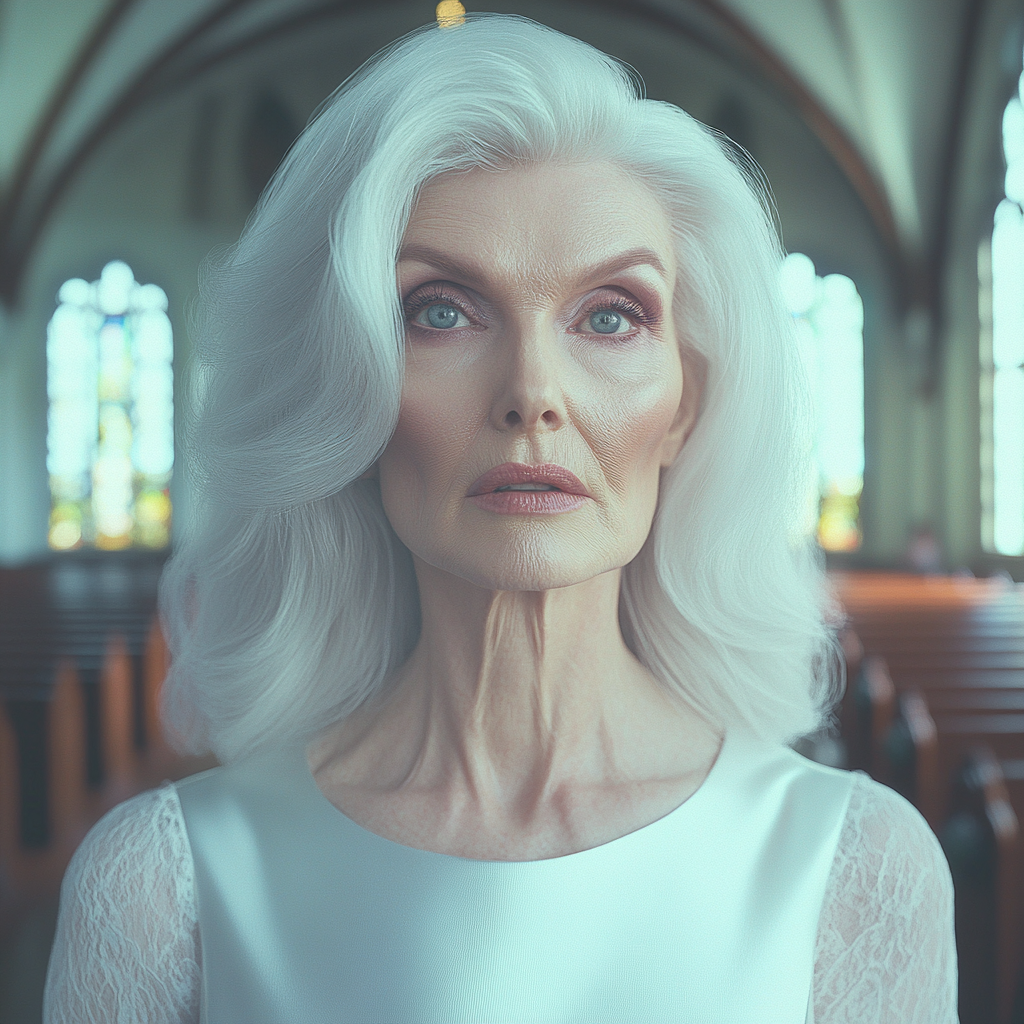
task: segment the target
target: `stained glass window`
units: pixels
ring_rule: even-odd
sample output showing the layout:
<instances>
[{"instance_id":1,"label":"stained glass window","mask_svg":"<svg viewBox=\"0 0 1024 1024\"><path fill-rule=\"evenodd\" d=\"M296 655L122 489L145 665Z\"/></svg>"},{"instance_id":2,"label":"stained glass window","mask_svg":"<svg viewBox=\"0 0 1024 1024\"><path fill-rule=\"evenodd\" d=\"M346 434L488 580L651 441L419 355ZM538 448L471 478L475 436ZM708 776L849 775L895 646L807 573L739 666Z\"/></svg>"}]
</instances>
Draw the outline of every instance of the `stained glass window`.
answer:
<instances>
[{"instance_id":1,"label":"stained glass window","mask_svg":"<svg viewBox=\"0 0 1024 1024\"><path fill-rule=\"evenodd\" d=\"M155 284L139 285L127 263L115 260L105 266L98 281L68 280L60 289L57 308L48 326L47 346L49 415L47 464L51 496L49 545L56 550L90 547L111 550L131 547L162 548L169 543L171 516L169 488L173 464L173 345L165 292Z\"/></svg>"},{"instance_id":2,"label":"stained glass window","mask_svg":"<svg viewBox=\"0 0 1024 1024\"><path fill-rule=\"evenodd\" d=\"M979 287L981 386L981 417L982 543L986 550L1006 555L1024 555L1024 104L1024 72L1019 79L1018 93L1006 105L1002 125L1003 150L1006 163L1005 196L995 211L992 235L979 249Z\"/></svg>"},{"instance_id":3,"label":"stained glass window","mask_svg":"<svg viewBox=\"0 0 1024 1024\"><path fill-rule=\"evenodd\" d=\"M812 484L818 542L826 551L845 552L857 550L861 544L860 501L863 487L864 446L863 303L852 279L837 273L819 277L809 256L794 252L784 259L781 276L783 293L797 330L797 337L812 386L815 421L814 460L816 478Z\"/></svg>"}]
</instances>

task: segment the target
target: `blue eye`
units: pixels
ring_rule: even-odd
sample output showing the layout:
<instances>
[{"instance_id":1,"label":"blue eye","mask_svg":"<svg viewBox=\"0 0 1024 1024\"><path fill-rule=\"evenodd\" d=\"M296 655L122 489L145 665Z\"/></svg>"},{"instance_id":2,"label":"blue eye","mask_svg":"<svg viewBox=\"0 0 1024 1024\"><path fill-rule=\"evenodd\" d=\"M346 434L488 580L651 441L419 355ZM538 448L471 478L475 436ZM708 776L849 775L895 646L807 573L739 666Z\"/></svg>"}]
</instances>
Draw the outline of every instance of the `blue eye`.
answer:
<instances>
[{"instance_id":1,"label":"blue eye","mask_svg":"<svg viewBox=\"0 0 1024 1024\"><path fill-rule=\"evenodd\" d=\"M447 288L435 285L419 291L405 299L403 305L408 324L428 332L448 332L472 328L479 324L479 320L465 310L474 308L454 291L450 295Z\"/></svg>"},{"instance_id":2,"label":"blue eye","mask_svg":"<svg viewBox=\"0 0 1024 1024\"><path fill-rule=\"evenodd\" d=\"M449 329L458 325L461 313L456 307L446 303L436 303L428 306L424 311L427 323L432 327L440 329Z\"/></svg>"},{"instance_id":3,"label":"blue eye","mask_svg":"<svg viewBox=\"0 0 1024 1024\"><path fill-rule=\"evenodd\" d=\"M593 312L589 318L590 327L597 333L608 334L618 333L624 321L622 315L610 309Z\"/></svg>"}]
</instances>

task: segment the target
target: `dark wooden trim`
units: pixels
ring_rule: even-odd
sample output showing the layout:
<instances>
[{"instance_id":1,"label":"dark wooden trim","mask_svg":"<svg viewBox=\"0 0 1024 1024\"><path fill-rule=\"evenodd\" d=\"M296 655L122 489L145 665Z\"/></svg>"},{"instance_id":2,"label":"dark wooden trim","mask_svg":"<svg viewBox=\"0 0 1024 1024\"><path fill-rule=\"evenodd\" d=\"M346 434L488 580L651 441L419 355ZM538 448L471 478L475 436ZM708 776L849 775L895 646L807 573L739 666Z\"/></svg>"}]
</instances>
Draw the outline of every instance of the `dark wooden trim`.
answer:
<instances>
[{"instance_id":1,"label":"dark wooden trim","mask_svg":"<svg viewBox=\"0 0 1024 1024\"><path fill-rule=\"evenodd\" d=\"M47 103L45 111L20 159L0 205L0 240L5 239L17 209L30 182L34 169L71 97L95 59L107 42L118 24L137 0L114 0L80 51L55 92Z\"/></svg>"},{"instance_id":2,"label":"dark wooden trim","mask_svg":"<svg viewBox=\"0 0 1024 1024\"><path fill-rule=\"evenodd\" d=\"M890 255L899 258L901 247L893 213L886 192L854 142L781 59L740 20L717 0L690 0L721 23L728 33L738 39L760 73L796 107L799 114L836 162L859 196ZM713 53L744 76L751 77L751 69L737 59L738 55L682 19L645 0L589 0L585 6L605 9L617 14L632 10L639 18L683 36ZM188 69L188 76L199 75L214 66L266 41L277 34L298 30L322 18L339 16L360 4L333 1L317 8L312 8L266 27Z\"/></svg>"},{"instance_id":3,"label":"dark wooden trim","mask_svg":"<svg viewBox=\"0 0 1024 1024\"><path fill-rule=\"evenodd\" d=\"M786 65L745 23L716 0L690 0L712 18L735 44L731 47L649 0L586 0L586 5L619 14L630 13L652 25L670 31L704 47L747 78L760 74L759 84L768 83L788 100L839 166L859 196L884 245L901 288L911 276L888 197L853 140ZM0 233L0 301L15 302L27 259L56 204L89 156L116 126L142 103L280 34L292 32L323 19L343 16L351 10L365 8L358 0L334 0L279 19L191 65L161 81L161 77L194 42L231 14L253 0L227 0L176 40L138 74L60 168L26 226L18 233L12 204L10 223ZM27 184L36 163L25 163L25 175ZM36 161L46 144L43 137ZM126 6L135 0L117 0ZM752 69L741 57L752 61Z\"/></svg>"},{"instance_id":4,"label":"dark wooden trim","mask_svg":"<svg viewBox=\"0 0 1024 1024\"><path fill-rule=\"evenodd\" d=\"M60 94L60 100L47 115L45 132L42 125L33 140L34 147L21 162L17 190L13 189L0 215L0 302L13 307L17 302L21 280L30 254L56 204L87 158L116 125L137 105L135 96L147 82L190 45L223 19L253 0L227 0L174 41L138 75L63 164L50 184L22 239L17 238L17 213L54 127L79 82L92 62L97 58L119 19L136 0L116 0L117 19L104 19L102 35L98 32L83 51L81 59Z\"/></svg>"},{"instance_id":5,"label":"dark wooden trim","mask_svg":"<svg viewBox=\"0 0 1024 1024\"><path fill-rule=\"evenodd\" d=\"M896 223L886 191L854 141L782 59L744 22L718 0L690 0L705 9L735 37L754 60L761 73L792 102L805 122L821 141L851 183L864 204L883 241L894 255L900 255L902 248Z\"/></svg>"}]
</instances>

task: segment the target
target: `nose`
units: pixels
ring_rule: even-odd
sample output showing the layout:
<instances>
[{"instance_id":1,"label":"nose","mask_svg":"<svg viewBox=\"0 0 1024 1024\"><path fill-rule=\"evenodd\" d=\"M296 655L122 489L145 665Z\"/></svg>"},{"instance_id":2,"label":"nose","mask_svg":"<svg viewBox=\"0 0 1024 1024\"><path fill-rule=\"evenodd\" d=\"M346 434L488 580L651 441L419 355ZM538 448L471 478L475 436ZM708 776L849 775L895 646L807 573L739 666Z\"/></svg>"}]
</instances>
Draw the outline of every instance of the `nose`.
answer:
<instances>
[{"instance_id":1,"label":"nose","mask_svg":"<svg viewBox=\"0 0 1024 1024\"><path fill-rule=\"evenodd\" d=\"M528 433L556 430L562 427L567 419L564 391L564 368L554 329L540 324L535 324L521 330L509 332L504 345L501 381L492 413L492 422L497 429L505 431L521 430Z\"/></svg>"}]
</instances>

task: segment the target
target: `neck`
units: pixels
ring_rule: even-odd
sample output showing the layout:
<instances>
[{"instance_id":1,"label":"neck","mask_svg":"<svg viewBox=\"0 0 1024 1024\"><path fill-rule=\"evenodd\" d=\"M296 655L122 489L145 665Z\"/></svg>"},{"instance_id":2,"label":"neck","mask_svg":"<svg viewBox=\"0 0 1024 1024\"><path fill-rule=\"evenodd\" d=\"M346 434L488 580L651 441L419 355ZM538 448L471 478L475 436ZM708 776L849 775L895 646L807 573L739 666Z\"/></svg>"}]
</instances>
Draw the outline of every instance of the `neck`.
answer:
<instances>
[{"instance_id":1,"label":"neck","mask_svg":"<svg viewBox=\"0 0 1024 1024\"><path fill-rule=\"evenodd\" d=\"M410 731L417 722L418 740L409 746L400 783L457 788L479 803L518 804L543 800L565 782L602 784L644 773L645 746L661 728L679 728L679 710L627 648L617 621L621 569L572 586L548 591L487 591L417 560L416 567L423 611L422 633L417 647L400 672L386 716L399 715Z\"/></svg>"},{"instance_id":2,"label":"neck","mask_svg":"<svg viewBox=\"0 0 1024 1024\"><path fill-rule=\"evenodd\" d=\"M596 712L612 682L644 672L625 646L618 623L620 569L573 586L547 591L487 591L429 566L417 565L424 622L420 640L408 667L457 716L467 730L496 736L528 730L548 735L567 723L561 719L570 713L587 717Z\"/></svg>"}]
</instances>

